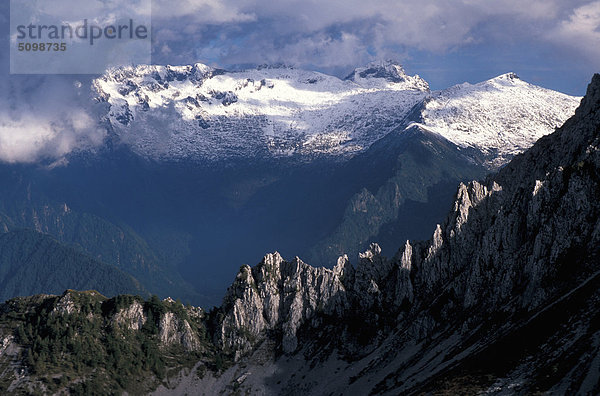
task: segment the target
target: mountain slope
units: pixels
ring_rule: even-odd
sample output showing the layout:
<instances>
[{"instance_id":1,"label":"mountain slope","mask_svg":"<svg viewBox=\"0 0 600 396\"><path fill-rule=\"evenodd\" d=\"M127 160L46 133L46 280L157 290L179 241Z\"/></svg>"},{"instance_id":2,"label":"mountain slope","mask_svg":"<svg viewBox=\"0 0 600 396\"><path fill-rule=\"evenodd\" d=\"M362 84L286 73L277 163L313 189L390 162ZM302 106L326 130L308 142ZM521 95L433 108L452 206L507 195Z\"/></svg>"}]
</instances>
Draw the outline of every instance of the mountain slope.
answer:
<instances>
[{"instance_id":1,"label":"mountain slope","mask_svg":"<svg viewBox=\"0 0 600 396\"><path fill-rule=\"evenodd\" d=\"M355 177L366 169L372 174L383 176L378 183L374 180L352 196L347 203L341 220L332 233L323 238L310 250L309 261L315 265L327 265L344 253L353 258L369 247L370 241L377 240L386 252L394 252L402 246L404 240L411 238L425 238L429 236L430 230L444 216L451 205L456 186L460 182L484 177L489 171L483 164L484 154L479 164L472 163L473 154L468 155L465 149L455 145L437 134L431 132L414 123L410 128L399 128L377 142L366 152L350 160L346 167Z\"/></svg>"},{"instance_id":2,"label":"mountain slope","mask_svg":"<svg viewBox=\"0 0 600 396\"><path fill-rule=\"evenodd\" d=\"M0 202L0 232L27 229L50 235L63 245L80 250L104 265L120 269L141 282L144 287L166 297L175 288L179 290L181 298L193 299L198 297L194 290L177 273L175 265L169 268L164 259L159 256L140 235L126 225L117 225L98 215L75 210L64 202L60 204L46 196L35 194L39 191L34 179L29 179L27 194L18 192L23 187L8 178L2 178L4 189L10 190ZM13 295L4 295L5 298L31 294L32 292L16 288ZM42 188L50 196L54 188L60 191L60 187ZM58 199L69 199L62 190ZM53 292L61 292L62 288L53 289ZM51 179L43 183L52 185Z\"/></svg>"},{"instance_id":3,"label":"mountain slope","mask_svg":"<svg viewBox=\"0 0 600 396\"><path fill-rule=\"evenodd\" d=\"M204 312L171 300L162 301L154 296L146 301L139 296L123 295L109 299L95 291L78 292L69 290L60 295L41 295L10 300L0 306L0 390L5 394L122 394L146 394L163 382L167 383L173 372L193 365L200 359L212 368L219 360L204 336L205 330L203 323Z\"/></svg>"},{"instance_id":4,"label":"mountain slope","mask_svg":"<svg viewBox=\"0 0 600 396\"><path fill-rule=\"evenodd\" d=\"M137 280L117 268L95 260L79 251L61 244L50 236L28 230L16 230L0 234L0 301L20 295L20 296L42 293L59 293L67 289L95 289L109 296L126 293L139 294L147 294Z\"/></svg>"},{"instance_id":5,"label":"mountain slope","mask_svg":"<svg viewBox=\"0 0 600 396\"><path fill-rule=\"evenodd\" d=\"M474 85L465 83L435 93L425 101L421 115L421 120L415 120L421 127L441 135L461 147L477 148L485 155L488 167L495 169L509 161L512 157L528 148L541 137L562 125L572 114L580 99L571 97L527 83L513 73L508 73Z\"/></svg>"},{"instance_id":6,"label":"mountain slope","mask_svg":"<svg viewBox=\"0 0 600 396\"><path fill-rule=\"evenodd\" d=\"M253 360L252 356L235 369L221 383L234 378L244 370L274 373L267 377L245 378L247 388L276 393L288 393L301 386L309 395L336 392L392 394L428 391L470 393L495 390L511 393L530 393L535 391L594 393L600 388L600 374L595 367L599 329L597 325L600 226L600 206L596 198L600 187L600 75L595 76L575 116L555 133L544 138L483 183L474 182L460 186L452 213L427 242L407 243L392 261L381 256L377 244L364 253L355 268L343 257L333 270L315 269L296 259L288 263L278 255L268 255L258 267L242 269L225 300L223 328L216 336L224 347L243 352L252 351L266 336L295 358L282 357L262 367L240 368ZM317 381L324 373L338 373L326 385Z\"/></svg>"}]
</instances>

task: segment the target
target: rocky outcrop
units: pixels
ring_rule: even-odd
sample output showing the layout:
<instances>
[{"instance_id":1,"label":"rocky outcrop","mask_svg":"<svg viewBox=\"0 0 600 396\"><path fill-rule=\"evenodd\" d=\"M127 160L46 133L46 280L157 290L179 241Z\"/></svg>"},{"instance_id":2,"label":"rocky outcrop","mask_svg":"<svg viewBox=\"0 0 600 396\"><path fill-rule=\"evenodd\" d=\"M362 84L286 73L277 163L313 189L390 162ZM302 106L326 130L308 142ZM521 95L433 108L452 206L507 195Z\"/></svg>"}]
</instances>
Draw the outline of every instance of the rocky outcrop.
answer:
<instances>
[{"instance_id":1,"label":"rocky outcrop","mask_svg":"<svg viewBox=\"0 0 600 396\"><path fill-rule=\"evenodd\" d=\"M195 351L200 349L200 342L196 333L192 329L188 321L178 317L172 312L167 312L160 318L159 325L159 337L161 345L166 347L174 345L180 345L187 351Z\"/></svg>"},{"instance_id":2,"label":"rocky outcrop","mask_svg":"<svg viewBox=\"0 0 600 396\"><path fill-rule=\"evenodd\" d=\"M124 296L124 302L118 296L114 299L108 299L95 291L89 291L81 292L67 289L61 296L43 295L32 297L35 301L30 303L29 310L35 310L47 303L50 315L55 316L64 316L85 314L88 321L98 323L102 328L117 330L121 332L141 332L151 317L157 328L157 337L160 345L165 348L176 345L182 346L186 351L197 351L201 349L201 343L199 338L198 329L194 329L190 323L200 323L204 318L204 311L197 307L185 307L180 303L168 298L161 302L161 307L157 318L156 311L150 312L151 308L140 297ZM7 302L1 307L8 312L15 310L23 303L19 298ZM145 331L153 332L150 328Z\"/></svg>"},{"instance_id":3,"label":"rocky outcrop","mask_svg":"<svg viewBox=\"0 0 600 396\"><path fill-rule=\"evenodd\" d=\"M9 347L14 341L14 336L10 335L6 335L0 334L0 359L4 355L6 351Z\"/></svg>"},{"instance_id":4,"label":"rocky outcrop","mask_svg":"<svg viewBox=\"0 0 600 396\"><path fill-rule=\"evenodd\" d=\"M402 366L405 358L440 354L446 349L430 350L428 345L445 342L455 349L436 364L429 360L420 375L424 378L446 370L448 359L462 359L474 353L470 346L477 342L480 348L499 344L500 334L520 334L525 323L533 323L559 301L570 299L600 272L600 203L597 198L600 187L600 75L596 75L574 117L553 134L543 138L528 151L518 156L502 170L483 181L460 184L452 210L444 222L438 225L429 241L406 243L393 259L385 259L376 243L360 255L356 266L351 265L347 257L340 257L333 270L310 267L297 258L288 263L278 254L267 255L257 267L242 267L226 298L219 338L222 345L237 352L238 358L265 337L281 334L280 344L284 352L291 353L299 348L298 328L313 325L313 331L304 332L303 340L310 344L318 338L323 324L317 317L333 316L340 345L351 342L347 332L348 318L364 318L363 327L374 326L380 333L387 328L387 336L372 338L369 342L386 350L373 361L401 359L396 364ZM389 388L390 378L380 383L381 389L409 389L425 379L416 380L407 368L392 375L401 386ZM586 316L569 319L585 326L593 326ZM411 345L422 345L406 355L397 352ZM375 364L360 374L367 377L379 370ZM552 337L568 336L559 332ZM541 366L530 366L534 370L541 370ZM530 359L545 360L538 355Z\"/></svg>"},{"instance_id":5,"label":"rocky outcrop","mask_svg":"<svg viewBox=\"0 0 600 396\"><path fill-rule=\"evenodd\" d=\"M71 292L67 290L56 302L52 311L52 313L60 315L72 314L80 311L78 308Z\"/></svg>"},{"instance_id":6,"label":"rocky outcrop","mask_svg":"<svg viewBox=\"0 0 600 396\"><path fill-rule=\"evenodd\" d=\"M136 299L132 304L119 310L113 317L113 322L118 326L129 330L140 331L147 320L147 316L144 311L143 305Z\"/></svg>"},{"instance_id":7,"label":"rocky outcrop","mask_svg":"<svg viewBox=\"0 0 600 396\"><path fill-rule=\"evenodd\" d=\"M283 351L294 352L298 345L296 333L300 325L307 322L317 313L342 315L348 304L346 292L341 280L342 270L339 266L334 270L310 267L297 257L291 261L286 261L277 253L266 255L261 263L255 267L243 266L226 294L223 307L226 313L222 322L218 336L218 341L225 349L237 351L237 355L249 351L258 339L268 330L278 330L282 333L281 340Z\"/></svg>"},{"instance_id":8,"label":"rocky outcrop","mask_svg":"<svg viewBox=\"0 0 600 396\"><path fill-rule=\"evenodd\" d=\"M215 347L207 340L203 309L186 306L171 299L160 300L155 296L146 301L139 296L121 295L109 299L95 291L81 291L67 290L62 296L42 295L14 298L0 305L0 394L53 394L90 393L79 385L96 377L95 392L107 394L119 389L128 394L132 389L145 394L155 389L159 381L167 380L166 370L176 373L186 367L191 367L201 359L207 364L215 365Z\"/></svg>"}]
</instances>

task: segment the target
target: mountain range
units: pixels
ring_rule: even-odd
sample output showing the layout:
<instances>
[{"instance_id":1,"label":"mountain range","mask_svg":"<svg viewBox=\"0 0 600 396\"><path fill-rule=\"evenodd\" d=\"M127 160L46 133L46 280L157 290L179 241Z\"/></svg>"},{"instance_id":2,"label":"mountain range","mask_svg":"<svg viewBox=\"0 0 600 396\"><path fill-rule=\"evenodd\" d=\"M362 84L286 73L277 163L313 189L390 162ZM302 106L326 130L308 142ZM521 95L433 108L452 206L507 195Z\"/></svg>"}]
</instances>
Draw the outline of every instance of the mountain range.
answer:
<instances>
[{"instance_id":1,"label":"mountain range","mask_svg":"<svg viewBox=\"0 0 600 396\"><path fill-rule=\"evenodd\" d=\"M417 75L409 76L399 64L387 60L356 69L344 79L319 73L282 66L230 72L200 64L189 66L142 66L113 69L94 81L93 86L97 100L108 103L106 118L118 139L142 156L165 161L188 159L199 161L225 161L230 158L291 157L307 160L317 157L348 157L367 150L372 144L393 131L417 126L440 135L461 148L474 148L484 154L488 167L496 167L530 146L540 137L562 124L573 112L579 99L525 83L512 72L475 85L466 83L440 91L431 91L427 82Z\"/></svg>"},{"instance_id":2,"label":"mountain range","mask_svg":"<svg viewBox=\"0 0 600 396\"><path fill-rule=\"evenodd\" d=\"M227 71L198 64L190 66L135 66L109 70L91 83L89 99L98 121L107 132L102 145L71 153L59 161L0 165L0 219L6 232L24 228L51 236L56 242L135 278L142 288L163 297L171 296L202 306L219 305L233 273L243 264L252 264L267 251L279 250L285 256L298 254L314 264L331 267L339 255L346 254L353 260L376 239L385 253L392 254L408 239L425 238L451 205L456 183L482 178L564 122L572 114L580 99L534 86L509 73L478 84L465 84L434 92L420 76L409 76L396 62L378 62L357 69L344 79L285 66L265 67L242 71ZM12 291L13 296L49 291L25 287Z\"/></svg>"},{"instance_id":3,"label":"mountain range","mask_svg":"<svg viewBox=\"0 0 600 396\"><path fill-rule=\"evenodd\" d=\"M166 299L120 296L108 299L95 292L67 291L60 296L45 295L13 299L0 306L0 386L10 392L128 392L236 394L592 394L600 392L598 305L600 301L600 207L597 198L600 187L600 74L596 74L574 115L554 132L543 137L496 172L476 181L458 184L449 213L431 231L429 240L405 240L393 258L383 256L380 246L373 242L354 265L346 256L339 257L333 269L310 266L297 257L287 261L279 252L267 254L257 266L241 266L220 307L207 311ZM89 353L82 353L82 345L90 345Z\"/></svg>"}]
</instances>

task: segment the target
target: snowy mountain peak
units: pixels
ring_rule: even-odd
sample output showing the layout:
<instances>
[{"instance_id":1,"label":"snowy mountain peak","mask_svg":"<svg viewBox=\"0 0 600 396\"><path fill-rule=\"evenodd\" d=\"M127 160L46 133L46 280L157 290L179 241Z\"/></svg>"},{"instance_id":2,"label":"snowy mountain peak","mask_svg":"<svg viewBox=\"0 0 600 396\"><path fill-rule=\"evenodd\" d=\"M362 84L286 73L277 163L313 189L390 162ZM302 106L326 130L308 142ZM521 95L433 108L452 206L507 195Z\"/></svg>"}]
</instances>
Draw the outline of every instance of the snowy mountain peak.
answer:
<instances>
[{"instance_id":1,"label":"snowy mountain peak","mask_svg":"<svg viewBox=\"0 0 600 396\"><path fill-rule=\"evenodd\" d=\"M492 80L508 80L506 81L520 80L519 76L515 73L514 72L510 72L498 76Z\"/></svg>"},{"instance_id":2,"label":"snowy mountain peak","mask_svg":"<svg viewBox=\"0 0 600 396\"><path fill-rule=\"evenodd\" d=\"M514 73L507 73L486 81L475 84L465 83L434 93L425 105L420 126L432 132L438 133L459 146L476 148L488 156L488 166L492 169L504 164L515 155L525 150L543 136L552 132L573 114L581 98L574 97L533 85L522 80Z\"/></svg>"},{"instance_id":3,"label":"snowy mountain peak","mask_svg":"<svg viewBox=\"0 0 600 396\"><path fill-rule=\"evenodd\" d=\"M156 159L186 159L219 160L237 157L245 158L259 156L295 156L308 160L317 156L351 156L366 149L387 134L417 123L423 128L440 135L461 147L472 147L489 156L490 167L501 165L516 153L521 152L572 115L580 99L535 86L521 80L512 72L477 84L461 84L442 91L431 92L427 83L417 75L409 77L398 63L388 61L372 63L356 70L345 80L317 72L285 67L267 67L231 72L199 64L184 66L141 66L113 69L93 82L98 100L110 104L106 117L119 140L141 155Z\"/></svg>"},{"instance_id":4,"label":"snowy mountain peak","mask_svg":"<svg viewBox=\"0 0 600 396\"><path fill-rule=\"evenodd\" d=\"M517 74L513 72L509 72L498 76L489 80L485 81L480 84L486 84L510 86L516 85L527 86L534 86L521 79Z\"/></svg>"},{"instance_id":5,"label":"snowy mountain peak","mask_svg":"<svg viewBox=\"0 0 600 396\"><path fill-rule=\"evenodd\" d=\"M192 65L176 66L148 65L126 66L109 69L101 78L118 82L131 82L137 79L151 79L158 83L162 83L174 81L183 81L185 80L200 81L225 72L221 69L216 69L201 63L197 63Z\"/></svg>"},{"instance_id":6,"label":"snowy mountain peak","mask_svg":"<svg viewBox=\"0 0 600 396\"><path fill-rule=\"evenodd\" d=\"M400 63L391 60L372 62L363 67L357 68L344 79L353 81L363 86L372 85L380 85L395 84L402 85L404 89L429 90L429 86L427 82L417 75L413 76L409 76L405 71Z\"/></svg>"},{"instance_id":7,"label":"snowy mountain peak","mask_svg":"<svg viewBox=\"0 0 600 396\"><path fill-rule=\"evenodd\" d=\"M264 67L241 71L229 72L199 64L188 66L142 66L113 69L94 81L94 88L100 101L109 102L110 108L107 117L120 140L142 155L157 159L174 158L216 159L262 155L313 157L317 155L350 155L363 150L398 126L408 111L428 94L427 83L417 77L406 76L402 70L388 64L389 72L404 79L402 83L393 83L381 78L368 78L355 82L315 72L285 67Z\"/></svg>"},{"instance_id":8,"label":"snowy mountain peak","mask_svg":"<svg viewBox=\"0 0 600 396\"><path fill-rule=\"evenodd\" d=\"M386 61L381 61L371 62L366 65L367 66L355 68L353 72L346 77L346 79L354 81L361 78L383 78L393 82L404 82L407 75L401 64L394 61L388 60Z\"/></svg>"},{"instance_id":9,"label":"snowy mountain peak","mask_svg":"<svg viewBox=\"0 0 600 396\"><path fill-rule=\"evenodd\" d=\"M293 65L284 63L276 63L272 64L262 64L256 67L257 70L268 69L290 69L290 70L295 68Z\"/></svg>"}]
</instances>

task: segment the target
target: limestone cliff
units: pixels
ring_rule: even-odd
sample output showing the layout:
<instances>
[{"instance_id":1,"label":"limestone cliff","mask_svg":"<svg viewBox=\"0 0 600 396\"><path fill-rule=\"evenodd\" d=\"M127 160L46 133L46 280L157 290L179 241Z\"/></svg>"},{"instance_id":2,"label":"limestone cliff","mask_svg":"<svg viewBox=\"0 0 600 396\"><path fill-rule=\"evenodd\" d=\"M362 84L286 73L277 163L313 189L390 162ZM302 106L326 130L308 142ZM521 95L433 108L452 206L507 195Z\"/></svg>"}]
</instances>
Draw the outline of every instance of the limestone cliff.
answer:
<instances>
[{"instance_id":1,"label":"limestone cliff","mask_svg":"<svg viewBox=\"0 0 600 396\"><path fill-rule=\"evenodd\" d=\"M385 259L376 243L360 256L356 266L351 265L346 257L341 257L333 270L310 267L297 258L288 263L276 253L269 255L256 268L242 267L223 304L224 317L217 337L222 346L237 351L237 359L267 339L277 341L283 352L315 356L314 344L322 350L352 352L349 359L372 359L361 372L329 390L359 389L367 378L378 386L368 389L382 392L415 391L439 376L453 382L451 369L473 359L482 359L477 353L488 348L498 348L506 337L524 332L544 318L555 332L541 337L549 344L562 337L565 345L560 351L575 360L582 350L569 347L577 340L593 351L599 351L594 339L600 334L578 294L587 289L586 305L598 298L597 292L583 287L595 282L600 270L600 200L600 75L595 75L575 115L554 133L539 140L532 148L486 179L459 185L453 208L444 222L438 225L429 241L419 242L410 241L391 259ZM600 373L589 373L587 383L566 368L550 381L542 382L536 375L544 369L540 362L553 361L560 367L559 353L551 357L549 350L522 353L509 348L500 360L509 359L513 365L532 372L523 376L518 389L571 389L588 392L599 388ZM586 337L560 333L560 322L564 317L554 319L548 314L555 306L574 299L569 321L578 322ZM370 326L374 329L364 347L351 347L357 327L359 333ZM516 375L511 370L488 365L497 377ZM590 360L581 356L580 369L591 371ZM521 366L520 358L530 360L530 366ZM418 373L408 365L423 365ZM311 388L316 395L324 389ZM578 365L571 360L571 371Z\"/></svg>"}]
</instances>

